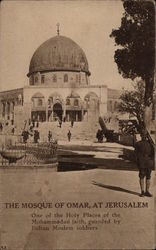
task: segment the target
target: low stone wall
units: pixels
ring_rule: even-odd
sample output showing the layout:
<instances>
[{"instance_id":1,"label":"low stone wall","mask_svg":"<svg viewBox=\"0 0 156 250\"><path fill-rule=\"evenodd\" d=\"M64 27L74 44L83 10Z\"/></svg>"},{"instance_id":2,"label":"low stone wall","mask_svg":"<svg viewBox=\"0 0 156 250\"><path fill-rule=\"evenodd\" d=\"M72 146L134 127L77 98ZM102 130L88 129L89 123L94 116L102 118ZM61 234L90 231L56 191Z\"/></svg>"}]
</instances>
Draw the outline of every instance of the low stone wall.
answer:
<instances>
[{"instance_id":1,"label":"low stone wall","mask_svg":"<svg viewBox=\"0 0 156 250\"><path fill-rule=\"evenodd\" d=\"M12 137L7 138L8 142L7 146L5 140L1 143L5 143L5 147L1 147L0 154L0 166L8 167L21 168L25 168L25 167L37 169L38 168L50 168L54 170L55 171L57 171L58 162L57 155L57 145L55 142L53 143L31 144L14 143L12 142ZM10 138L11 140L10 142L9 140Z\"/></svg>"},{"instance_id":2,"label":"low stone wall","mask_svg":"<svg viewBox=\"0 0 156 250\"><path fill-rule=\"evenodd\" d=\"M43 171L46 170L46 172L57 172L58 170L58 163L44 164L35 165L29 164L22 164L24 165L18 164L7 164L3 163L3 165L0 159L0 169L2 169L7 170L7 169L15 171L18 169L21 170L26 170L26 169L30 170L34 170L35 172L43 170Z\"/></svg>"}]
</instances>

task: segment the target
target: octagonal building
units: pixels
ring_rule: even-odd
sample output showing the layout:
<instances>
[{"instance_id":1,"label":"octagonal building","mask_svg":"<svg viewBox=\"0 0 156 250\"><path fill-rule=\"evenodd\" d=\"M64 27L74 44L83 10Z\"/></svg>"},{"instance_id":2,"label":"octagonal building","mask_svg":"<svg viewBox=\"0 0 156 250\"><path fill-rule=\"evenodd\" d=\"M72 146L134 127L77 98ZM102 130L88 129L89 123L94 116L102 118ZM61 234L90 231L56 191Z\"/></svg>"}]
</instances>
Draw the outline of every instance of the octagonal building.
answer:
<instances>
[{"instance_id":1,"label":"octagonal building","mask_svg":"<svg viewBox=\"0 0 156 250\"><path fill-rule=\"evenodd\" d=\"M58 35L49 39L39 46L31 57L27 78L28 76L28 85L20 89L0 92L1 112L2 118L14 125L17 131L24 129L32 123L38 123L38 129L40 132L42 140L46 140L48 131L53 131L53 135L59 139L63 139L70 128L70 124L73 120L74 124L72 131L73 138L78 139L89 139L94 138L99 125L98 124L99 115L103 117L108 112L107 105L108 90L106 85L90 84L90 74L88 60L82 48L76 43L68 37ZM60 131L58 128L58 122L62 120L62 127Z\"/></svg>"}]
</instances>

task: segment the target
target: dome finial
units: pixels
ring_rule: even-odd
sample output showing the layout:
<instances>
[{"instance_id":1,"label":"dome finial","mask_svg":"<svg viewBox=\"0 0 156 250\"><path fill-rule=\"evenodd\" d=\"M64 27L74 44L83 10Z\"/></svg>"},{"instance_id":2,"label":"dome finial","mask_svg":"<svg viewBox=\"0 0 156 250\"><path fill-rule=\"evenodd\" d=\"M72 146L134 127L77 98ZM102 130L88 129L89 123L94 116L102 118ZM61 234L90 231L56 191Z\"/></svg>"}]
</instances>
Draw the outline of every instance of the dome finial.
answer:
<instances>
[{"instance_id":1,"label":"dome finial","mask_svg":"<svg viewBox=\"0 0 156 250\"><path fill-rule=\"evenodd\" d=\"M59 37L60 29L59 31L60 25L60 23L58 23L56 24L57 28L57 34Z\"/></svg>"}]
</instances>

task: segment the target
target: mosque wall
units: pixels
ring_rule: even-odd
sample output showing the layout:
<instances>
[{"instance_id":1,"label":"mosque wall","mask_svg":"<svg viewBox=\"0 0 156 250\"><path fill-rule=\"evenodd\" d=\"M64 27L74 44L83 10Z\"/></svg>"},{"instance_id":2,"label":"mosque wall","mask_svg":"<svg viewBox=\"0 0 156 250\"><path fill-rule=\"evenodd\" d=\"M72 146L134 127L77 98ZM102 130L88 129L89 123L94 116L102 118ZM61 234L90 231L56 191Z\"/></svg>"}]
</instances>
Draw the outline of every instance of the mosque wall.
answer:
<instances>
[{"instance_id":1,"label":"mosque wall","mask_svg":"<svg viewBox=\"0 0 156 250\"><path fill-rule=\"evenodd\" d=\"M44 96L45 100L45 102L47 102L50 96L59 94L64 102L66 99L71 93L73 91L80 96L81 99L84 100L87 94L92 93L94 93L97 97L101 103L105 104L107 107L107 87L105 86L97 86L89 85L91 86L75 87L71 87L65 86L62 88L63 87L58 87L40 86L36 86L24 87L24 103L30 103L32 98L35 94L39 93Z\"/></svg>"},{"instance_id":2,"label":"mosque wall","mask_svg":"<svg viewBox=\"0 0 156 250\"><path fill-rule=\"evenodd\" d=\"M74 84L74 86L84 85L88 85L89 84L89 80L88 77L85 72L79 71L81 72L74 72L60 71L56 71L54 72L47 72L43 73L38 72L33 74L29 77L29 82L31 86L50 85L57 87L58 86L63 86L65 85L70 87L71 86Z\"/></svg>"},{"instance_id":3,"label":"mosque wall","mask_svg":"<svg viewBox=\"0 0 156 250\"><path fill-rule=\"evenodd\" d=\"M45 118L47 122L49 119L49 112L53 111L53 107L56 103L60 103L62 107L63 116L67 115L67 120L72 118L68 118L68 114L69 116L72 109L76 114L81 113L80 120L87 120L89 121L98 120L99 115L104 115L107 111L107 88L104 84L103 86L89 85L91 86L75 87L70 87L66 86L62 87L37 86L30 86L24 88L24 105L26 112L31 109L32 112L45 112ZM31 118L31 112L29 112L29 118ZM87 110L87 114L85 113Z\"/></svg>"}]
</instances>

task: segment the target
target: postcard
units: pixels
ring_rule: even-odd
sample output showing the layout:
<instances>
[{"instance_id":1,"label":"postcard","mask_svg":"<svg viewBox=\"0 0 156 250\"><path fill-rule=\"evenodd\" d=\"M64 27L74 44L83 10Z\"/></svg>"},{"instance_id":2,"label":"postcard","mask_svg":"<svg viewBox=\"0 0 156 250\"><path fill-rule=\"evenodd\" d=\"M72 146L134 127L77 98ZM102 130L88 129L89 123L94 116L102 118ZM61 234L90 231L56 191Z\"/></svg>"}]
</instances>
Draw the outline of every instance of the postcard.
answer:
<instances>
[{"instance_id":1,"label":"postcard","mask_svg":"<svg viewBox=\"0 0 156 250\"><path fill-rule=\"evenodd\" d=\"M0 7L0 127L0 250L86 250L155 249L156 243L155 237L156 233L155 226L156 217L154 200L156 187L155 170L155 97L155 7L152 1L107 0L97 1L61 1L2 1Z\"/></svg>"}]
</instances>

